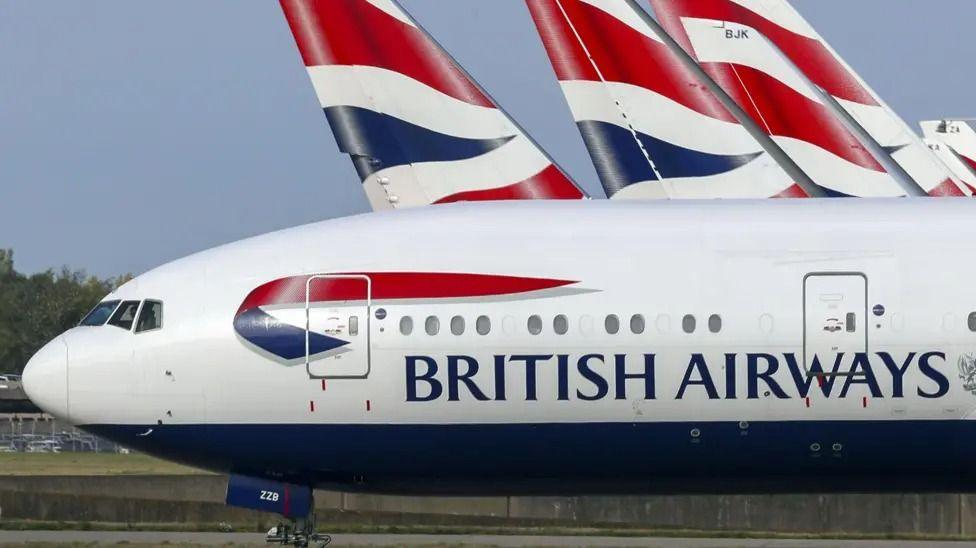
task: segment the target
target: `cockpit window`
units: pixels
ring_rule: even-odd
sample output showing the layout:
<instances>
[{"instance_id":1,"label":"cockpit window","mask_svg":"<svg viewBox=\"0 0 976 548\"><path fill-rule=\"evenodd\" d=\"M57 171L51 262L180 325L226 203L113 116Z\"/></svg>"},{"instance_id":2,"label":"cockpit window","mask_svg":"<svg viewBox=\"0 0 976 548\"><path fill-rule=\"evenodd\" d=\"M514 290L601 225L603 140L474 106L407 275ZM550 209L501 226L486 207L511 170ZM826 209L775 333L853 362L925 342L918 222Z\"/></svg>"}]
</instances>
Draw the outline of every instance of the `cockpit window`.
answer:
<instances>
[{"instance_id":1,"label":"cockpit window","mask_svg":"<svg viewBox=\"0 0 976 548\"><path fill-rule=\"evenodd\" d=\"M136 333L141 333L162 328L163 310L163 302L146 300L140 313L136 328Z\"/></svg>"},{"instance_id":2,"label":"cockpit window","mask_svg":"<svg viewBox=\"0 0 976 548\"><path fill-rule=\"evenodd\" d=\"M124 301L118 308L108 321L108 325L112 325L127 330L131 330L141 301Z\"/></svg>"},{"instance_id":3,"label":"cockpit window","mask_svg":"<svg viewBox=\"0 0 976 548\"><path fill-rule=\"evenodd\" d=\"M103 301L95 306L84 318L79 325L84 326L103 326L119 305L119 300Z\"/></svg>"}]
</instances>

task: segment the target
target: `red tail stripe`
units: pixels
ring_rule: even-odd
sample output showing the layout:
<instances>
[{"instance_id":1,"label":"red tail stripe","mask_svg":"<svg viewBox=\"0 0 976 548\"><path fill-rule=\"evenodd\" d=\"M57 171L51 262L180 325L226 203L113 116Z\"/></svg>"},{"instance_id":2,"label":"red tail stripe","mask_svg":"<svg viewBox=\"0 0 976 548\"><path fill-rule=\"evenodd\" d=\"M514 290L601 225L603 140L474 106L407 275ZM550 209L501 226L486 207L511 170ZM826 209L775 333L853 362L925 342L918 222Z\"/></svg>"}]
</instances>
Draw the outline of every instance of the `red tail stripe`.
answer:
<instances>
[{"instance_id":1,"label":"red tail stripe","mask_svg":"<svg viewBox=\"0 0 976 548\"><path fill-rule=\"evenodd\" d=\"M438 200L437 204L451 203L467 201L500 201L550 199L557 200L564 200L583 199L584 195L575 184L571 182L561 170L553 164L541 172L526 180L514 184L492 189L467 191L451 195Z\"/></svg>"},{"instance_id":2,"label":"red tail stripe","mask_svg":"<svg viewBox=\"0 0 976 548\"><path fill-rule=\"evenodd\" d=\"M651 39L602 10L579 0L560 0L572 24L571 28L555 0L528 0L528 5L559 80L601 81L573 31L574 27L606 81L625 83L651 90L704 115L730 122L737 121L663 43Z\"/></svg>"},{"instance_id":3,"label":"red tail stripe","mask_svg":"<svg viewBox=\"0 0 976 548\"><path fill-rule=\"evenodd\" d=\"M338 65L356 65L382 68L403 74L457 99L479 106L490 107L495 106L436 43L420 29L402 22L364 0L279 0L307 66Z\"/></svg>"},{"instance_id":4,"label":"red tail stripe","mask_svg":"<svg viewBox=\"0 0 976 548\"><path fill-rule=\"evenodd\" d=\"M815 145L858 166L880 172L887 171L877 160L835 116L828 107L809 98L767 74L751 67L724 63L706 63L702 65L749 115L764 129L768 128L771 135L798 139Z\"/></svg>"},{"instance_id":5,"label":"red tail stripe","mask_svg":"<svg viewBox=\"0 0 976 548\"><path fill-rule=\"evenodd\" d=\"M853 74L840 62L833 55L821 41L795 33L736 3L726 0L651 0L652 7L673 36L676 27L681 27L680 17L712 19L734 22L755 28L776 45L814 82L833 96L865 105L878 106L878 102Z\"/></svg>"},{"instance_id":6,"label":"red tail stripe","mask_svg":"<svg viewBox=\"0 0 976 548\"><path fill-rule=\"evenodd\" d=\"M960 158L972 169L976 172L976 160L973 159L967 156L960 154L957 153Z\"/></svg>"},{"instance_id":7,"label":"red tail stripe","mask_svg":"<svg viewBox=\"0 0 976 548\"><path fill-rule=\"evenodd\" d=\"M378 273L367 273L372 282L372 298L380 300L401 299L454 298L509 295L562 287L578 283L572 281L479 274L448 273L388 272ZM273 281L257 288L250 293L241 305L239 312L261 306L305 303L307 276L294 276ZM311 302L362 300L366 297L366 281L359 279L317 279L311 283L309 298Z\"/></svg>"},{"instance_id":8,"label":"red tail stripe","mask_svg":"<svg viewBox=\"0 0 976 548\"><path fill-rule=\"evenodd\" d=\"M808 198L809 196L799 185L795 184L773 197L775 198Z\"/></svg>"},{"instance_id":9,"label":"red tail stripe","mask_svg":"<svg viewBox=\"0 0 976 548\"><path fill-rule=\"evenodd\" d=\"M964 197L965 194L952 179L947 179L936 187L929 191L929 196L934 197Z\"/></svg>"}]
</instances>

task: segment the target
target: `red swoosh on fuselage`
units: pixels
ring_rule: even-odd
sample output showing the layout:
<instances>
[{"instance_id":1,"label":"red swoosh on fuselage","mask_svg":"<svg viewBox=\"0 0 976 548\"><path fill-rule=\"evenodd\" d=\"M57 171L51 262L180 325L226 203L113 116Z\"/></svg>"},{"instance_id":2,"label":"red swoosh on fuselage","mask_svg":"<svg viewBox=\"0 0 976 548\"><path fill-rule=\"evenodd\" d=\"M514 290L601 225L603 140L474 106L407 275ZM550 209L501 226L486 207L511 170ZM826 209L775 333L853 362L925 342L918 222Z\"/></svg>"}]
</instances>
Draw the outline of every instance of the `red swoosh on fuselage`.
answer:
<instances>
[{"instance_id":1,"label":"red swoosh on fuselage","mask_svg":"<svg viewBox=\"0 0 976 548\"><path fill-rule=\"evenodd\" d=\"M449 273L386 272L382 273L336 273L335 276L368 276L372 285L372 300L411 299L437 299L512 295L557 288L579 283L574 281L479 274ZM265 284L253 290L242 303L238 312L261 306L305 303L306 297L306 285L311 276L303 275L279 279ZM349 301L366 299L366 279L346 278L319 278L309 285L309 302Z\"/></svg>"}]
</instances>

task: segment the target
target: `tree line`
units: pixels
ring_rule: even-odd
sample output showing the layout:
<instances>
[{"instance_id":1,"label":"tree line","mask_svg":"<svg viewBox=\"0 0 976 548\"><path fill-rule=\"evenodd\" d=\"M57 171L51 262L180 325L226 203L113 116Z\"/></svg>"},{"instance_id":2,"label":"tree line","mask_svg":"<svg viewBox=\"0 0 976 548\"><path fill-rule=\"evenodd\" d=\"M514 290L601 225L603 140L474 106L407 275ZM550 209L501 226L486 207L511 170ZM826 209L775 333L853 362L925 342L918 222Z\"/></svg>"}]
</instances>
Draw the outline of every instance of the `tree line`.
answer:
<instances>
[{"instance_id":1,"label":"tree line","mask_svg":"<svg viewBox=\"0 0 976 548\"><path fill-rule=\"evenodd\" d=\"M17 272L14 265L13 251L0 249L0 373L20 373L31 356L45 344L71 327L76 326L92 307L106 295L123 283L131 278L131 274L117 278L101 279L88 275L83 271L66 268L28 275Z\"/></svg>"}]
</instances>

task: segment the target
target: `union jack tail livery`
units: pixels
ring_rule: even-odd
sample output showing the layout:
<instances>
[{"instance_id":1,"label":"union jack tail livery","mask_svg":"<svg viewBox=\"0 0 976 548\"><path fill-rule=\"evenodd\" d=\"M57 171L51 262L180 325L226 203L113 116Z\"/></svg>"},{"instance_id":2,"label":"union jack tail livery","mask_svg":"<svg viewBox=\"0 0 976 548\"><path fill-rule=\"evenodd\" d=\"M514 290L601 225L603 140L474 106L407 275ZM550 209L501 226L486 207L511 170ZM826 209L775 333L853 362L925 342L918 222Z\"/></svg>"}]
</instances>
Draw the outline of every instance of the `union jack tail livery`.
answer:
<instances>
[{"instance_id":1,"label":"union jack tail livery","mask_svg":"<svg viewBox=\"0 0 976 548\"><path fill-rule=\"evenodd\" d=\"M555 164L394 0L280 0L318 96L341 150L351 156L374 210L463 201L532 199L581 199L585 194Z\"/></svg>"},{"instance_id":2,"label":"union jack tail livery","mask_svg":"<svg viewBox=\"0 0 976 548\"><path fill-rule=\"evenodd\" d=\"M955 175L967 185L969 192L976 192L976 128L973 121L961 120L922 121L921 126L928 145L950 168Z\"/></svg>"},{"instance_id":3,"label":"union jack tail livery","mask_svg":"<svg viewBox=\"0 0 976 548\"><path fill-rule=\"evenodd\" d=\"M784 150L816 183L836 195L871 197L899 196L904 194L902 187L832 111L818 91L796 67L759 29L722 19L700 17L701 5L697 1L671 0L651 0L666 30L701 63L702 67Z\"/></svg>"},{"instance_id":4,"label":"union jack tail livery","mask_svg":"<svg viewBox=\"0 0 976 548\"><path fill-rule=\"evenodd\" d=\"M782 137L796 139L812 144L831 154L834 159L805 147L808 158L800 165L820 166L822 174L836 173L833 188L860 196L882 196L890 194L891 185L883 182L878 163L839 122L829 123L821 101L806 97L809 90L819 88L837 102L922 190L932 196L963 196L960 184L916 136L907 125L823 39L786 0L650 0L670 33L709 65L709 69L738 100L754 104L751 109ZM791 71L798 69L809 82L798 89L792 77L782 81L782 67L788 59ZM742 44L755 41L767 42L765 53L755 49L748 53ZM836 171L838 157L859 168ZM849 181L860 170L863 190L855 189ZM787 113L798 120L791 124ZM777 112L776 103L786 106ZM801 132L804 124L810 129Z\"/></svg>"},{"instance_id":5,"label":"union jack tail livery","mask_svg":"<svg viewBox=\"0 0 976 548\"><path fill-rule=\"evenodd\" d=\"M706 87L696 76L686 69L653 28L646 24L630 5L619 0L526 0L564 93L608 195L614 198L727 198L806 197L803 191Z\"/></svg>"}]
</instances>

